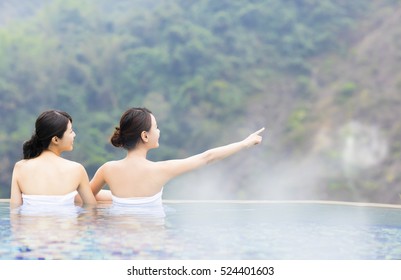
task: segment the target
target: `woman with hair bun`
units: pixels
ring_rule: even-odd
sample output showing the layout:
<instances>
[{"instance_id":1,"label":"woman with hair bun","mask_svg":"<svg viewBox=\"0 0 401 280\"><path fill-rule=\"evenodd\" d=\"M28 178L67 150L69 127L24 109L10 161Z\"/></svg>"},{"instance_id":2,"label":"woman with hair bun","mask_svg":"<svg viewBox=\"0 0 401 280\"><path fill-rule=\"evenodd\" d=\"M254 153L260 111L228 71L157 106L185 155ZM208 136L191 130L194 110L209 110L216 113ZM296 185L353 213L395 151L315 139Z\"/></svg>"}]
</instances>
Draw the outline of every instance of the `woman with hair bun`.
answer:
<instances>
[{"instance_id":1,"label":"woman with hair bun","mask_svg":"<svg viewBox=\"0 0 401 280\"><path fill-rule=\"evenodd\" d=\"M10 203L12 206L29 205L73 205L75 197L78 192L84 204L96 204L96 200L93 195L89 186L89 179L86 170L81 164L62 158L61 154L66 151L72 151L74 139L76 135L72 128L72 119L70 115L65 112L54 110L49 110L40 114L35 123L35 130L30 140L26 141L23 145L23 159L15 164L12 177Z\"/></svg>"},{"instance_id":2,"label":"woman with hair bun","mask_svg":"<svg viewBox=\"0 0 401 280\"><path fill-rule=\"evenodd\" d=\"M132 108L124 112L120 120L120 125L115 131L111 138L111 142L114 146L123 148L127 150L127 156L120 160L107 162L99 168L90 183L93 192L98 200L112 200L114 205L160 205L163 187L167 182L175 177L213 162L223 159L236 153L244 149L261 143L262 138L259 134L265 129L263 128L253 133L243 140L224 146L208 150L204 152L187 158L181 159L153 162L147 159L147 154L149 150L159 147L159 142L160 130L158 129L156 120L151 111L145 108ZM99 193L102 188L106 183L109 186L111 193L104 191Z\"/></svg>"}]
</instances>

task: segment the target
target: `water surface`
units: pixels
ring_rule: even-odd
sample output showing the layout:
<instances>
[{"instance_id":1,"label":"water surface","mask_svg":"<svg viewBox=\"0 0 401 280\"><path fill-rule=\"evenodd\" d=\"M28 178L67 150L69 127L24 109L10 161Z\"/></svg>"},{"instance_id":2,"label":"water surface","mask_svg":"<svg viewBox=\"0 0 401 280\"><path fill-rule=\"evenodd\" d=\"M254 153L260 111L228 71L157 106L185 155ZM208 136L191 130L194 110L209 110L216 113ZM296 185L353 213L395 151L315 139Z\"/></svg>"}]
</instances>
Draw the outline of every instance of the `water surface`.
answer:
<instances>
[{"instance_id":1,"label":"water surface","mask_svg":"<svg viewBox=\"0 0 401 280\"><path fill-rule=\"evenodd\" d=\"M10 211L8 202L0 202L0 259L6 260L21 259L62 259L66 260L127 259L175 259L262 259L289 260L306 259L312 260L325 259L401 259L401 209L386 207L378 207L317 203L297 203L197 202L182 203L164 202L164 213L141 211L115 211L108 205L100 205L92 209L75 208L71 210L25 212L20 210Z\"/></svg>"}]
</instances>

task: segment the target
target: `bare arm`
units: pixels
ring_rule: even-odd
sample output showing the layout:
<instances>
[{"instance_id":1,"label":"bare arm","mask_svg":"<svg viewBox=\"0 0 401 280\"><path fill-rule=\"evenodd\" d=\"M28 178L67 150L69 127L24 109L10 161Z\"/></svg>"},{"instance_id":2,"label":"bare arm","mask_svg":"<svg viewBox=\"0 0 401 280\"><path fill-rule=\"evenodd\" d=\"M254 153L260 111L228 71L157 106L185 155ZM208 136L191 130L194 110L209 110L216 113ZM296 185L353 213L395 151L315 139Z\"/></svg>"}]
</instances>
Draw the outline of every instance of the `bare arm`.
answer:
<instances>
[{"instance_id":1,"label":"bare arm","mask_svg":"<svg viewBox=\"0 0 401 280\"><path fill-rule=\"evenodd\" d=\"M22 194L17 180L18 176L18 162L14 167L13 173L12 176L11 189L10 206L13 208L17 207L21 205L22 205Z\"/></svg>"},{"instance_id":2,"label":"bare arm","mask_svg":"<svg viewBox=\"0 0 401 280\"><path fill-rule=\"evenodd\" d=\"M91 180L90 183L90 187L94 195L96 196L100 191L105 184L106 183L104 177L104 165L102 165L97 171L94 176Z\"/></svg>"},{"instance_id":3,"label":"bare arm","mask_svg":"<svg viewBox=\"0 0 401 280\"><path fill-rule=\"evenodd\" d=\"M159 162L159 166L165 177L165 182L177 176L190 171L198 168L210 163L221 160L234 154L244 149L261 143L262 138L259 134L265 130L263 128L251 134L246 138L244 140L227 145L211 149L204 152L184 159Z\"/></svg>"},{"instance_id":4,"label":"bare arm","mask_svg":"<svg viewBox=\"0 0 401 280\"><path fill-rule=\"evenodd\" d=\"M93 194L89 185L89 179L86 171L83 166L80 166L80 183L78 189L77 188L80 197L82 200L84 204L96 204L96 200Z\"/></svg>"},{"instance_id":5,"label":"bare arm","mask_svg":"<svg viewBox=\"0 0 401 280\"><path fill-rule=\"evenodd\" d=\"M102 190L103 186L107 183L106 182L104 178L104 174L105 164L99 168L92 179L89 184L92 191L97 201L100 202L104 203L108 203L112 201L112 197L111 192L110 190Z\"/></svg>"}]
</instances>

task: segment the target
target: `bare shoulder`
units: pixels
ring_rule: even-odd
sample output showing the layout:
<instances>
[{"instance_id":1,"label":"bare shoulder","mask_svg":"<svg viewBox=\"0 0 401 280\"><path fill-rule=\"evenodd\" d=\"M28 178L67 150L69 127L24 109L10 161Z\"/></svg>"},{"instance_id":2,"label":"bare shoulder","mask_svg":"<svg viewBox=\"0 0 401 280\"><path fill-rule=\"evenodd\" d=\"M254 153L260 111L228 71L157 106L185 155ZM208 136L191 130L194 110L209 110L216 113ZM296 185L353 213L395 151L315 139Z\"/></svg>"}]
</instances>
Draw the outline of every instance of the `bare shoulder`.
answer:
<instances>
[{"instance_id":1,"label":"bare shoulder","mask_svg":"<svg viewBox=\"0 0 401 280\"><path fill-rule=\"evenodd\" d=\"M15 163L14 167L17 168L19 168L24 165L24 164L28 161L24 159L22 160L21 160Z\"/></svg>"},{"instance_id":2,"label":"bare shoulder","mask_svg":"<svg viewBox=\"0 0 401 280\"><path fill-rule=\"evenodd\" d=\"M155 161L150 162L150 165L156 168L162 168L167 166L171 163L175 161L176 160L165 160L161 161Z\"/></svg>"},{"instance_id":3,"label":"bare shoulder","mask_svg":"<svg viewBox=\"0 0 401 280\"><path fill-rule=\"evenodd\" d=\"M62 158L60 159L62 159L64 164L74 167L78 167L83 165L79 163L78 162Z\"/></svg>"},{"instance_id":4,"label":"bare shoulder","mask_svg":"<svg viewBox=\"0 0 401 280\"><path fill-rule=\"evenodd\" d=\"M106 173L110 172L114 172L112 171L119 166L119 162L118 160L114 160L112 161L108 161L106 162L98 168L97 173L102 173L106 172Z\"/></svg>"},{"instance_id":5,"label":"bare shoulder","mask_svg":"<svg viewBox=\"0 0 401 280\"><path fill-rule=\"evenodd\" d=\"M103 167L107 167L105 168L109 167L112 167L120 164L121 162L121 160L113 160L115 161L110 161L106 162L101 166Z\"/></svg>"},{"instance_id":6,"label":"bare shoulder","mask_svg":"<svg viewBox=\"0 0 401 280\"><path fill-rule=\"evenodd\" d=\"M15 163L13 171L14 173L24 168L25 164L28 161L26 160L21 160Z\"/></svg>"},{"instance_id":7,"label":"bare shoulder","mask_svg":"<svg viewBox=\"0 0 401 280\"><path fill-rule=\"evenodd\" d=\"M172 178L200 167L208 163L207 161L207 157L204 156L205 152L201 154L199 154L185 158L181 159L175 159L163 161L156 162L157 169L161 172L166 176Z\"/></svg>"},{"instance_id":8,"label":"bare shoulder","mask_svg":"<svg viewBox=\"0 0 401 280\"><path fill-rule=\"evenodd\" d=\"M121 161L120 160L117 160L113 161L109 161L105 163L101 166L100 167L99 169L105 170L109 170L119 166L121 165Z\"/></svg>"},{"instance_id":9,"label":"bare shoulder","mask_svg":"<svg viewBox=\"0 0 401 280\"><path fill-rule=\"evenodd\" d=\"M153 169L155 169L159 171L167 171L179 169L180 165L185 165L185 159L173 159L171 160L159 161L153 162L149 162L149 166Z\"/></svg>"},{"instance_id":10,"label":"bare shoulder","mask_svg":"<svg viewBox=\"0 0 401 280\"><path fill-rule=\"evenodd\" d=\"M66 168L79 172L85 171L86 173L84 166L81 164L77 162L71 160L63 159L63 163L66 167Z\"/></svg>"}]
</instances>

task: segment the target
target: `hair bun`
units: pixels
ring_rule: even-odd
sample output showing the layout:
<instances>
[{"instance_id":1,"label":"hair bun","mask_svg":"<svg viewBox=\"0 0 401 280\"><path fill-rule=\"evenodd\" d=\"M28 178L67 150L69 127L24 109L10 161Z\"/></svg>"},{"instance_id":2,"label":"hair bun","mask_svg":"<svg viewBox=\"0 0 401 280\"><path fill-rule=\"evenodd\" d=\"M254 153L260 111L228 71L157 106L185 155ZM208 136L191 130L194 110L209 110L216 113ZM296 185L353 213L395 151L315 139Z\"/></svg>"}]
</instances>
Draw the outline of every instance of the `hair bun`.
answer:
<instances>
[{"instance_id":1,"label":"hair bun","mask_svg":"<svg viewBox=\"0 0 401 280\"><path fill-rule=\"evenodd\" d=\"M110 140L113 146L118 147L122 147L122 142L121 138L120 129L119 127L115 127L115 131L112 136Z\"/></svg>"}]
</instances>

